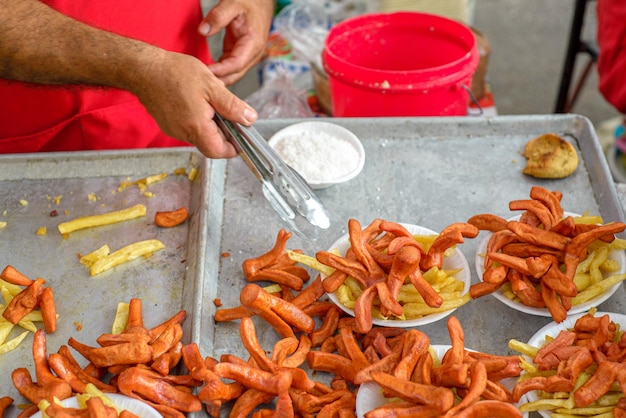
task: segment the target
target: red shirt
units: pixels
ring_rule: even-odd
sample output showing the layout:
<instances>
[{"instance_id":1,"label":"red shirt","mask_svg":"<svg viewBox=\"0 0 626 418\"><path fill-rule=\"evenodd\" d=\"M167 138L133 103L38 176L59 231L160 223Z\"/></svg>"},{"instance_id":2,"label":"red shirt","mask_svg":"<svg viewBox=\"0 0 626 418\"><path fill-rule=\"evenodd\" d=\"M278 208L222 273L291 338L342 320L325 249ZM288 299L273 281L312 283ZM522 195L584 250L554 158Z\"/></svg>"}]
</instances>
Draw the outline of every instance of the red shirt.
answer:
<instances>
[{"instance_id":1,"label":"red shirt","mask_svg":"<svg viewBox=\"0 0 626 418\"><path fill-rule=\"evenodd\" d=\"M626 114L626 0L597 0L598 35L597 39L600 50L597 67L599 78L599 89L608 102L614 106L620 112Z\"/></svg>"},{"instance_id":2,"label":"red shirt","mask_svg":"<svg viewBox=\"0 0 626 418\"><path fill-rule=\"evenodd\" d=\"M0 79L0 153L113 149L182 146L187 144L167 136L161 132L156 123L134 95L126 91L112 88L96 88L81 86L53 86L32 84ZM168 50L190 54L208 63L210 59L207 42L196 30L202 18L199 0L44 0L46 4L71 17L97 27L153 44Z\"/></svg>"}]
</instances>

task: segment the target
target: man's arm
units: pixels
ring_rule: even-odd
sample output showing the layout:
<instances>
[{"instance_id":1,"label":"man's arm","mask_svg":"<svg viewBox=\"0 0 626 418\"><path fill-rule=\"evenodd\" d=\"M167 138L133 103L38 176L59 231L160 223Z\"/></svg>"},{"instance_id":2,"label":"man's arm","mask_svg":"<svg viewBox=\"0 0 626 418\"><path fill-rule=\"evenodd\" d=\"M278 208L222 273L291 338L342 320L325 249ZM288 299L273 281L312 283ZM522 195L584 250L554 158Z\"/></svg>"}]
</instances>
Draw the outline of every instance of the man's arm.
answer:
<instances>
[{"instance_id":1,"label":"man's arm","mask_svg":"<svg viewBox=\"0 0 626 418\"><path fill-rule=\"evenodd\" d=\"M53 84L86 84L108 86L129 89L140 63L150 62L159 57L159 51L147 44L90 27L64 15L37 0L0 0L0 77L29 82Z\"/></svg>"},{"instance_id":2,"label":"man's arm","mask_svg":"<svg viewBox=\"0 0 626 418\"><path fill-rule=\"evenodd\" d=\"M252 124L257 118L256 112L229 91L202 62L191 56L167 51L145 43L91 27L68 17L36 0L0 0L0 77L27 82L51 84L82 84L115 87L135 93L166 134L196 145L201 152L212 158L231 157L237 154L232 145L226 142L213 121L214 108L226 118L244 124Z\"/></svg>"}]
</instances>

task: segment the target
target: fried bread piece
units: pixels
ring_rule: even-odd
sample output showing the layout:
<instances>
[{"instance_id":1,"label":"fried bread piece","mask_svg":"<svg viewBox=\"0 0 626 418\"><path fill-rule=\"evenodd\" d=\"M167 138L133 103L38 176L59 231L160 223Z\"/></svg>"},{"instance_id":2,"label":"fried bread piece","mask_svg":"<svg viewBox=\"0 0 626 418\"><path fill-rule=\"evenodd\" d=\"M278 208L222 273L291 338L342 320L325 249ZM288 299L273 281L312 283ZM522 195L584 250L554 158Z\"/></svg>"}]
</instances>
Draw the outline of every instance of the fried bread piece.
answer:
<instances>
[{"instance_id":1,"label":"fried bread piece","mask_svg":"<svg viewBox=\"0 0 626 418\"><path fill-rule=\"evenodd\" d=\"M563 178L572 174L578 166L579 160L578 155L573 145L554 133L545 133L529 141L525 146L524 155L528 160L522 173L539 178Z\"/></svg>"}]
</instances>

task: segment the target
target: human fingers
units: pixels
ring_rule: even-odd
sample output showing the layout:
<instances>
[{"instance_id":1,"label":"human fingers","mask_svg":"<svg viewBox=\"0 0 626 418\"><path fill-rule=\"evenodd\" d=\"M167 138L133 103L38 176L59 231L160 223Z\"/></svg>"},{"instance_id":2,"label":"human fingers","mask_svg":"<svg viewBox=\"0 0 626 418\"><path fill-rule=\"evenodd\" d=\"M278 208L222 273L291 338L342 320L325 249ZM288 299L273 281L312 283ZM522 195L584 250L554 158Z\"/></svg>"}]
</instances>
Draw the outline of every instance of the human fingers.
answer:
<instances>
[{"instance_id":1,"label":"human fingers","mask_svg":"<svg viewBox=\"0 0 626 418\"><path fill-rule=\"evenodd\" d=\"M223 52L218 61L208 65L208 67L225 85L230 86L234 84L240 80L260 61L264 53L260 50L255 50L253 45L246 41L246 38L240 38L230 51L225 46Z\"/></svg>"},{"instance_id":2,"label":"human fingers","mask_svg":"<svg viewBox=\"0 0 626 418\"><path fill-rule=\"evenodd\" d=\"M199 27L199 32L205 36L211 36L225 29L222 53L217 62L210 65L209 69L227 85L233 84L245 75L263 56L274 10L274 5L272 1L265 0L261 1L247 0L232 0L221 2L208 13Z\"/></svg>"},{"instance_id":3,"label":"human fingers","mask_svg":"<svg viewBox=\"0 0 626 418\"><path fill-rule=\"evenodd\" d=\"M198 27L198 32L204 36L213 36L228 26L234 24L235 27L243 28L250 27L255 32L268 34L274 10L274 0L224 0L217 3L207 14Z\"/></svg>"}]
</instances>

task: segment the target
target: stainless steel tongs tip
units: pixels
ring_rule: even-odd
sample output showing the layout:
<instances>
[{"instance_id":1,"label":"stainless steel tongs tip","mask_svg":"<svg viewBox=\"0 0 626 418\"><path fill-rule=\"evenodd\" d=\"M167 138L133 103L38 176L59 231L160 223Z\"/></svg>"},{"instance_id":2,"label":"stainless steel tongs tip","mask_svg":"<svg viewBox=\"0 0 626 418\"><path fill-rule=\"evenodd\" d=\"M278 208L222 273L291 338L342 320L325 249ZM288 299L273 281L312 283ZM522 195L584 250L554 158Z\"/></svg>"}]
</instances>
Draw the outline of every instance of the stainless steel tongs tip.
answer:
<instances>
[{"instance_id":1,"label":"stainless steel tongs tip","mask_svg":"<svg viewBox=\"0 0 626 418\"><path fill-rule=\"evenodd\" d=\"M228 139L236 148L246 164L261 183L264 196L283 221L291 230L302 238L316 240L320 231L330 227L330 220L327 210L306 181L294 170L286 164L254 127L248 127L226 120L216 113L214 118L216 123Z\"/></svg>"}]
</instances>

